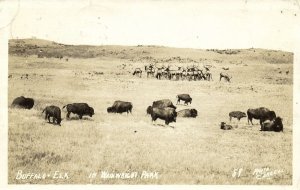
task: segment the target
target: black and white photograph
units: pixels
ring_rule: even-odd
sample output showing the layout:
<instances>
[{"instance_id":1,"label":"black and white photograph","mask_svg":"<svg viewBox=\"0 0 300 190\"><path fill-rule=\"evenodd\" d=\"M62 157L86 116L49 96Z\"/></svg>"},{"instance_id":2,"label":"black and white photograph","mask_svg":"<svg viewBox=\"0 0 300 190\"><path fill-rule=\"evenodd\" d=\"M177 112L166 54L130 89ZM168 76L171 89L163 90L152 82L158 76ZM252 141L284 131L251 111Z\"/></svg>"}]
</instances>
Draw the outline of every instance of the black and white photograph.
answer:
<instances>
[{"instance_id":1,"label":"black and white photograph","mask_svg":"<svg viewBox=\"0 0 300 190\"><path fill-rule=\"evenodd\" d=\"M5 187L28 185L191 185L240 185L244 186L257 185L268 187L300 188L300 177L295 172L299 158L296 151L299 137L295 132L299 118L299 53L299 27L300 5L298 0L230 0L226 1L192 0L185 1L159 0L124 1L118 0L52 0L4 0L0 2L1 59L1 154Z\"/></svg>"}]
</instances>

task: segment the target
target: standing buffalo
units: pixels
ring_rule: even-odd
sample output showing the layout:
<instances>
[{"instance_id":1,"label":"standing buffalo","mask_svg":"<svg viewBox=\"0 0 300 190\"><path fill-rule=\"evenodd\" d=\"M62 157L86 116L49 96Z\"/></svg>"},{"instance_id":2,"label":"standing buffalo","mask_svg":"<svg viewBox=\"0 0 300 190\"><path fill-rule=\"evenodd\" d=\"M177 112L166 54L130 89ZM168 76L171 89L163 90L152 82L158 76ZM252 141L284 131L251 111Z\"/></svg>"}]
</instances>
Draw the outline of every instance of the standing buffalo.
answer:
<instances>
[{"instance_id":1,"label":"standing buffalo","mask_svg":"<svg viewBox=\"0 0 300 190\"><path fill-rule=\"evenodd\" d=\"M34 100L31 98L25 98L24 96L20 96L20 97L15 98L12 103L12 107L18 107L27 109L31 109L32 108L34 104Z\"/></svg>"},{"instance_id":2,"label":"standing buffalo","mask_svg":"<svg viewBox=\"0 0 300 190\"><path fill-rule=\"evenodd\" d=\"M269 109L264 107L259 107L261 108L253 109L249 109L247 110L248 122L249 125L249 119L252 125L253 125L252 121L253 117L254 119L258 119L260 120L260 124L262 127L262 123L267 120L269 120L271 121L276 118L276 115L274 111L270 111Z\"/></svg>"},{"instance_id":3,"label":"standing buffalo","mask_svg":"<svg viewBox=\"0 0 300 190\"><path fill-rule=\"evenodd\" d=\"M261 131L273 131L278 132L282 131L283 133L283 128L282 119L279 117L277 117L271 121L268 120L264 122L263 123L261 127Z\"/></svg>"},{"instance_id":4,"label":"standing buffalo","mask_svg":"<svg viewBox=\"0 0 300 190\"><path fill-rule=\"evenodd\" d=\"M232 128L232 126L225 123L226 122L221 122L220 127L220 129L227 130L231 130Z\"/></svg>"},{"instance_id":5,"label":"standing buffalo","mask_svg":"<svg viewBox=\"0 0 300 190\"><path fill-rule=\"evenodd\" d=\"M166 125L167 125L172 122L176 122L177 113L176 112L174 108L166 107L166 108L150 107L153 109L149 109L151 115L152 121L156 121L157 119L158 118L164 120Z\"/></svg>"},{"instance_id":6,"label":"standing buffalo","mask_svg":"<svg viewBox=\"0 0 300 190\"><path fill-rule=\"evenodd\" d=\"M185 110L181 110L177 112L177 116L180 117L191 117L195 118L197 117L197 113L198 113L196 109L183 109Z\"/></svg>"},{"instance_id":7,"label":"standing buffalo","mask_svg":"<svg viewBox=\"0 0 300 190\"><path fill-rule=\"evenodd\" d=\"M45 120L49 119L48 120L50 124L50 117L52 117L53 121L54 124L56 120L56 122L59 126L62 120L61 117L61 111L59 107L55 106L51 105L53 106L48 106L44 109L42 113L46 112L45 113Z\"/></svg>"},{"instance_id":8,"label":"standing buffalo","mask_svg":"<svg viewBox=\"0 0 300 190\"><path fill-rule=\"evenodd\" d=\"M171 100L167 99L163 99L163 100L154 101L152 105L153 108L164 108L168 107L176 109L176 106L174 106Z\"/></svg>"},{"instance_id":9,"label":"standing buffalo","mask_svg":"<svg viewBox=\"0 0 300 190\"><path fill-rule=\"evenodd\" d=\"M82 119L82 116L87 115L91 117L94 115L94 109L91 107L86 103L75 103L71 104L68 104L64 106L63 106L62 110L63 109L66 107L67 112L68 112L66 116L68 119L70 115L70 113L71 113L79 115L79 118Z\"/></svg>"},{"instance_id":10,"label":"standing buffalo","mask_svg":"<svg viewBox=\"0 0 300 190\"><path fill-rule=\"evenodd\" d=\"M239 122L241 118L246 117L246 113L239 111L233 111L229 113L229 118L231 122L233 116L233 118L237 118Z\"/></svg>"},{"instance_id":11,"label":"standing buffalo","mask_svg":"<svg viewBox=\"0 0 300 190\"><path fill-rule=\"evenodd\" d=\"M184 101L184 104L188 105L186 104L190 103L191 104L192 103L192 99L189 94L180 94L176 96L178 100L177 99L177 104L181 103L180 102L180 100Z\"/></svg>"},{"instance_id":12,"label":"standing buffalo","mask_svg":"<svg viewBox=\"0 0 300 190\"><path fill-rule=\"evenodd\" d=\"M110 113L120 113L127 112L128 115L129 111L131 114L133 106L131 102L127 102L121 101L118 100L117 102L116 100L112 106L107 108L107 112Z\"/></svg>"}]
</instances>

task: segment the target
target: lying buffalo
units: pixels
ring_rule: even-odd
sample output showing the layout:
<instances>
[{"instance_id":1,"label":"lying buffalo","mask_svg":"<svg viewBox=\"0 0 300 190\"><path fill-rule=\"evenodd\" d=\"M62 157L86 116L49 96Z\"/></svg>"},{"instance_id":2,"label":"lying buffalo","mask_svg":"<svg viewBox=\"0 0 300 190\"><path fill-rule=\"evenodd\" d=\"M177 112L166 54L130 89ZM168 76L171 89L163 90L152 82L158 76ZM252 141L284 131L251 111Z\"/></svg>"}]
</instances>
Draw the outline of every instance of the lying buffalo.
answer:
<instances>
[{"instance_id":1,"label":"lying buffalo","mask_svg":"<svg viewBox=\"0 0 300 190\"><path fill-rule=\"evenodd\" d=\"M67 113L66 117L69 118L70 114L71 113L79 115L79 118L82 119L82 116L87 115L91 117L94 115L94 109L91 107L86 103L75 103L71 104L68 104L62 107L64 108L62 108L63 110L66 106Z\"/></svg>"},{"instance_id":2,"label":"lying buffalo","mask_svg":"<svg viewBox=\"0 0 300 190\"><path fill-rule=\"evenodd\" d=\"M26 109L30 109L32 108L34 104L34 100L31 98L25 98L24 96L20 96L20 97L15 98L12 103L12 107L17 107Z\"/></svg>"},{"instance_id":3,"label":"lying buffalo","mask_svg":"<svg viewBox=\"0 0 300 190\"><path fill-rule=\"evenodd\" d=\"M180 94L176 96L178 100L177 99L177 104L181 103L180 102L180 100L184 101L184 104L188 105L186 104L190 103L191 104L192 103L192 99L189 94Z\"/></svg>"},{"instance_id":4,"label":"lying buffalo","mask_svg":"<svg viewBox=\"0 0 300 190\"><path fill-rule=\"evenodd\" d=\"M185 110L181 110L177 112L177 116L180 117L191 117L195 118L197 117L197 113L198 113L196 109L183 109Z\"/></svg>"},{"instance_id":5,"label":"lying buffalo","mask_svg":"<svg viewBox=\"0 0 300 190\"><path fill-rule=\"evenodd\" d=\"M267 120L269 120L271 121L276 118L276 115L274 111L270 111L269 109L264 107L259 107L261 108L253 109L249 109L247 110L248 122L249 125L249 119L251 123L253 126L252 119L256 119L260 120L260 124L262 127L262 123Z\"/></svg>"},{"instance_id":6,"label":"lying buffalo","mask_svg":"<svg viewBox=\"0 0 300 190\"><path fill-rule=\"evenodd\" d=\"M232 126L225 123L226 122L221 122L220 127L220 129L227 130L231 130L233 127Z\"/></svg>"},{"instance_id":7,"label":"lying buffalo","mask_svg":"<svg viewBox=\"0 0 300 190\"><path fill-rule=\"evenodd\" d=\"M278 132L282 131L283 133L283 128L282 119L280 117L276 117L276 118L270 121L268 120L262 123L261 130L262 131L273 131Z\"/></svg>"},{"instance_id":8,"label":"lying buffalo","mask_svg":"<svg viewBox=\"0 0 300 190\"><path fill-rule=\"evenodd\" d=\"M45 120L49 119L48 120L50 124L50 117L52 117L53 121L54 124L56 122L59 126L62 120L61 117L61 111L59 107L52 105L51 106L47 106L43 111L42 113L46 112L45 113Z\"/></svg>"},{"instance_id":9,"label":"lying buffalo","mask_svg":"<svg viewBox=\"0 0 300 190\"><path fill-rule=\"evenodd\" d=\"M231 122L233 116L233 118L237 118L239 122L241 118L246 117L246 113L239 111L233 111L229 113L229 118Z\"/></svg>"},{"instance_id":10,"label":"lying buffalo","mask_svg":"<svg viewBox=\"0 0 300 190\"><path fill-rule=\"evenodd\" d=\"M150 107L152 108L148 111L150 111L150 116L151 114L152 121L156 121L157 119L158 118L164 120L166 125L167 125L172 122L176 122L177 113L176 112L174 108L166 107L167 108L162 108Z\"/></svg>"},{"instance_id":11,"label":"lying buffalo","mask_svg":"<svg viewBox=\"0 0 300 190\"><path fill-rule=\"evenodd\" d=\"M171 100L167 99L163 99L163 100L154 101L152 105L153 108L164 108L168 107L176 109L176 106L174 106Z\"/></svg>"},{"instance_id":12,"label":"lying buffalo","mask_svg":"<svg viewBox=\"0 0 300 190\"><path fill-rule=\"evenodd\" d=\"M107 112L110 113L120 113L127 112L128 115L129 111L131 114L133 106L131 102L127 102L121 101L118 100L117 102L116 100L112 106L107 108Z\"/></svg>"}]
</instances>

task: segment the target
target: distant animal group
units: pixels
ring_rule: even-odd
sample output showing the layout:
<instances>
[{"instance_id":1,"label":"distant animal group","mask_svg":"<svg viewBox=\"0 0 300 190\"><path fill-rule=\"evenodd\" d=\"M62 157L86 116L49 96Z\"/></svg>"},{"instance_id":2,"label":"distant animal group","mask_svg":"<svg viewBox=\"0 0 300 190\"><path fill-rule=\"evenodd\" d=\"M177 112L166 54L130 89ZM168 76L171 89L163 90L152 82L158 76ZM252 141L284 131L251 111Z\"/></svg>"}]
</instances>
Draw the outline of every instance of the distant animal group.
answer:
<instances>
[{"instance_id":1,"label":"distant animal group","mask_svg":"<svg viewBox=\"0 0 300 190\"><path fill-rule=\"evenodd\" d=\"M171 67L170 65L166 66L156 66L156 64L145 65L144 71L147 75L147 78L152 77L154 77L160 80L162 79L177 80L181 79L182 80L186 79L187 80L206 80L208 81L213 80L212 75L210 71L211 65L204 65L203 68L199 68L199 67L194 65L185 67L181 66L173 66ZM140 77L142 76L143 70L140 68L135 68L133 75Z\"/></svg>"},{"instance_id":2,"label":"distant animal group","mask_svg":"<svg viewBox=\"0 0 300 190\"><path fill-rule=\"evenodd\" d=\"M273 131L278 132L283 131L283 126L281 117L277 117L275 112L264 107L262 107L255 109L247 109L247 116L245 112L237 111L233 111L229 113L229 119L231 123L232 118L237 118L238 121L244 117L248 117L248 125L250 121L253 126L252 120L255 119L259 120L261 128L261 131ZM174 106L171 100L167 99L163 99L161 100L153 101L152 105L148 106L146 110L146 113L151 116L152 122L154 122L158 119L164 120L166 125L172 122L176 122L177 117L188 117L194 118L198 116L198 111L195 109L184 109L176 112L176 106ZM73 104L68 104L62 107L62 109L66 108L67 113L65 118L69 119L71 113L78 115L80 120L85 115L92 117L95 113L93 108L86 103L71 103ZM61 109L57 106L52 105L44 108L45 109L41 112L45 114L45 120L51 123L50 117L52 117L52 123L60 126L62 120L61 113ZM132 113L133 105L131 102L127 102L118 100L113 103L113 105L107 108L107 113ZM25 98L23 95L14 99L12 103L12 107L15 107L27 109L31 109L34 105L34 100L31 98ZM184 101L184 105L192 104L192 97L188 94L180 94L176 96L177 100L177 104L180 104L180 101ZM221 121L220 128L224 130L231 130L232 126Z\"/></svg>"}]
</instances>

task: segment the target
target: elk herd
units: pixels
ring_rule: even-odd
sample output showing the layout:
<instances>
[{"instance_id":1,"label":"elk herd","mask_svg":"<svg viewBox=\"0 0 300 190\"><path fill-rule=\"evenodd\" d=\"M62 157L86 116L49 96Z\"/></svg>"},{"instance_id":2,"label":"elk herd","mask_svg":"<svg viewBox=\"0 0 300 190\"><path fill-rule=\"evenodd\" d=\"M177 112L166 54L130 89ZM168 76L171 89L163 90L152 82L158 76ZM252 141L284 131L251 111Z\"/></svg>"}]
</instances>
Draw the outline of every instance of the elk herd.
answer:
<instances>
[{"instance_id":1,"label":"elk herd","mask_svg":"<svg viewBox=\"0 0 300 190\"><path fill-rule=\"evenodd\" d=\"M169 66L158 66L155 64L154 64L145 65L144 70L140 69L142 68L135 68L134 72L133 70L133 75L134 75L141 78L143 72L146 73L147 78L151 77L159 80L163 79L174 80L201 80L212 81L213 79L211 71L210 71L212 67L211 65L204 65L200 69L200 67L196 65L186 66L188 67L180 66L175 66L177 65L172 66L168 65ZM220 82L223 77L227 82L229 82L232 77L228 75L229 74L222 72L224 73L220 73Z\"/></svg>"},{"instance_id":2,"label":"elk herd","mask_svg":"<svg viewBox=\"0 0 300 190\"><path fill-rule=\"evenodd\" d=\"M189 109L185 109L177 111L177 107L174 105L170 99L164 99L160 100L152 101L152 105L149 105L146 110L147 115L150 115L153 123L158 119L164 120L165 124L168 125L172 122L176 122L177 117L195 118L198 116L198 112L195 108ZM273 131L278 132L283 131L283 126L281 117L277 117L275 111L270 110L264 107L262 107L255 109L248 109L246 113L241 111L233 111L229 113L229 119L231 123L232 118L237 118L238 121L245 117L248 117L248 125L250 121L253 126L252 120L255 119L259 120L261 128L261 131ZM67 113L65 118L69 119L71 113L79 116L79 119L81 119L86 115L91 117L95 114L93 107L91 107L86 103L73 103L62 106L62 111L65 107ZM51 123L50 117L52 117L52 123L60 126L62 120L61 113L61 109L57 106L52 105L50 106L46 106L42 112L42 115L45 111L45 120ZM113 113L123 114L125 111L127 114L132 113L133 108L133 104L129 102L117 100L106 110L108 114ZM34 105L34 99L22 96L14 99L11 106L12 107L27 109L31 109ZM179 94L176 96L177 100L177 106L182 100L184 103L184 105L192 104L192 97L188 94ZM220 129L227 130L233 129L232 125L226 124L223 120L220 124Z\"/></svg>"}]
</instances>

